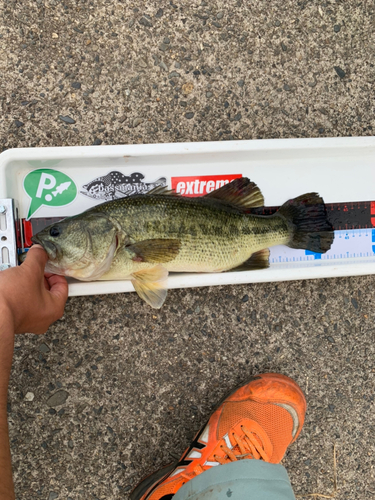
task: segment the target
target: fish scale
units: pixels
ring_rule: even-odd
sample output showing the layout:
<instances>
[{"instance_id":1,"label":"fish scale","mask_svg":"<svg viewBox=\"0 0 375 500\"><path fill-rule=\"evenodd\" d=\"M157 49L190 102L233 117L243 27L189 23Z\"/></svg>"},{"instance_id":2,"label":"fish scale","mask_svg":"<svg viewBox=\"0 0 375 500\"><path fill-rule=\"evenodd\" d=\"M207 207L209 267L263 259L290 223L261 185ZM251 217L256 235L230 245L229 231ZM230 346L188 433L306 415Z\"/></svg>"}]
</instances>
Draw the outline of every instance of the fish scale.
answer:
<instances>
[{"instance_id":1,"label":"fish scale","mask_svg":"<svg viewBox=\"0 0 375 500\"><path fill-rule=\"evenodd\" d=\"M148 195L145 204L143 196L114 201L112 205L102 206L105 213L108 209L111 215L135 241L163 238L175 238L181 240L181 248L177 257L163 266L169 271L184 272L197 270L207 272L220 272L236 267L258 250L288 241L289 233L286 223L279 217L263 217L244 215L237 208L224 205L212 199L189 199L178 197ZM137 269L148 269L154 264L138 264L124 259L124 251L116 256L110 269L100 279L124 279ZM99 206L92 210L99 213L103 211ZM152 212L147 208L152 206Z\"/></svg>"}]
</instances>

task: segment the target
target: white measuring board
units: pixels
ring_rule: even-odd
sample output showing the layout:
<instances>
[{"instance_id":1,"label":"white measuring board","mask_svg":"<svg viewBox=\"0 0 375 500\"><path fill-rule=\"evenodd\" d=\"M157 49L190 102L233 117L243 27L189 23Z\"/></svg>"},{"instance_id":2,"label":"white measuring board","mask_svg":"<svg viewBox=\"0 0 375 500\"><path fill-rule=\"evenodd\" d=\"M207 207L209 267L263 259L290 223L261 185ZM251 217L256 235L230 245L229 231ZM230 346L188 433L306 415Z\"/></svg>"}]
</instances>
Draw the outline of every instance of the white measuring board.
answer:
<instances>
[{"instance_id":1,"label":"white measuring board","mask_svg":"<svg viewBox=\"0 0 375 500\"><path fill-rule=\"evenodd\" d=\"M362 202L374 200L374 212L367 229L336 230L332 248L325 254L320 255L283 246L271 248L270 268L264 270L218 273L171 273L168 279L168 288L174 288L318 278L375 274L375 234L371 226L375 226L375 137L346 137L341 138L291 139L189 143L43 148L22 148L4 151L0 156L0 198L12 198L18 203L20 218L26 218L30 209L30 193L25 187L25 180L31 172L47 168L60 173L56 178L56 187L67 186L66 176L76 187L76 197L63 205L52 204L50 192L43 192L44 202L34 206L32 217L62 217L78 214L104 201L105 185L109 178L141 179L138 184L143 188L163 180L168 187L183 186L187 193L189 187L200 192L216 183L217 177L246 176L259 186L269 207L280 206L287 200L308 192L318 192L327 204ZM86 295L134 291L130 281L82 282L70 280L69 295ZM119 196L126 191L120 186L115 192ZM56 191L55 200L66 195ZM49 180L43 184L48 189Z\"/></svg>"}]
</instances>

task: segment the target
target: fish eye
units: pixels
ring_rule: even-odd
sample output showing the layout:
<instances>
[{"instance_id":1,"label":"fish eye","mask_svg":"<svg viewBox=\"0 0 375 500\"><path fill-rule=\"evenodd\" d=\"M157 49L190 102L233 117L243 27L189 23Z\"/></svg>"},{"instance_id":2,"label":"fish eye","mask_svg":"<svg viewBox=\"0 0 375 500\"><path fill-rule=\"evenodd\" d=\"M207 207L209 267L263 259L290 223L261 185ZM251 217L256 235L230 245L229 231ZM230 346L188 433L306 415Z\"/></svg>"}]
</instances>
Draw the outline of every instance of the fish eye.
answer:
<instances>
[{"instance_id":1,"label":"fish eye","mask_svg":"<svg viewBox=\"0 0 375 500\"><path fill-rule=\"evenodd\" d=\"M53 237L58 237L60 235L60 231L58 227L57 226L53 226L50 230L50 235Z\"/></svg>"}]
</instances>

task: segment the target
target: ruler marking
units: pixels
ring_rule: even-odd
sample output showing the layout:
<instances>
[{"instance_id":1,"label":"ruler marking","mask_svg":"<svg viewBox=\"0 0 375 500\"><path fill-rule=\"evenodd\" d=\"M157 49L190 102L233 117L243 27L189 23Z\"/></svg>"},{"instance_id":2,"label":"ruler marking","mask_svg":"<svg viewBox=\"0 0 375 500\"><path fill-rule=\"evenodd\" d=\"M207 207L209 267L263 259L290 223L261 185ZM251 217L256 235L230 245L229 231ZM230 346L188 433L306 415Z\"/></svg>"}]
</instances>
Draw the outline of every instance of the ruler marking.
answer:
<instances>
[{"instance_id":1,"label":"ruler marking","mask_svg":"<svg viewBox=\"0 0 375 500\"><path fill-rule=\"evenodd\" d=\"M298 262L312 262L316 265L322 264L326 261L342 260L343 261L350 259L366 259L369 261L375 261L375 228L370 231L364 229L355 230L335 231L335 238L330 250L324 254L315 253L305 250L291 249L285 246L277 246L271 248L270 263L286 263L298 265Z\"/></svg>"},{"instance_id":2,"label":"ruler marking","mask_svg":"<svg viewBox=\"0 0 375 500\"><path fill-rule=\"evenodd\" d=\"M326 207L328 218L334 229L334 230L353 229L359 229L375 227L375 201L360 201L356 202L327 203ZM279 207L260 207L258 208L249 209L249 213L260 215L270 215L276 212Z\"/></svg>"}]
</instances>

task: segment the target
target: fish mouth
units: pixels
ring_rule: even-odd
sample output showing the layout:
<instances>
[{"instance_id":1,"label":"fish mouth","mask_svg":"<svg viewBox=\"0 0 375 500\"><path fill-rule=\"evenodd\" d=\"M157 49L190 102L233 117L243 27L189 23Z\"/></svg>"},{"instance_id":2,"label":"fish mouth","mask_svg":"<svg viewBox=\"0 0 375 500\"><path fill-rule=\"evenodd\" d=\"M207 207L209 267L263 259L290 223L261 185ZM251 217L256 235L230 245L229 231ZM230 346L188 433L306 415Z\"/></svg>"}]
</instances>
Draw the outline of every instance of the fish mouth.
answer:
<instances>
[{"instance_id":1,"label":"fish mouth","mask_svg":"<svg viewBox=\"0 0 375 500\"><path fill-rule=\"evenodd\" d=\"M48 240L44 240L40 239L37 235L33 236L32 235L31 241L35 244L40 244L44 249L48 255L51 260L57 259L56 258L59 253L59 250L56 244Z\"/></svg>"},{"instance_id":2,"label":"fish mouth","mask_svg":"<svg viewBox=\"0 0 375 500\"><path fill-rule=\"evenodd\" d=\"M39 244L43 246L41 241L37 235L33 235L31 238L31 241L35 244Z\"/></svg>"}]
</instances>

